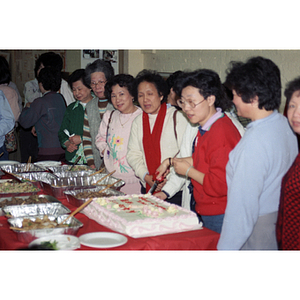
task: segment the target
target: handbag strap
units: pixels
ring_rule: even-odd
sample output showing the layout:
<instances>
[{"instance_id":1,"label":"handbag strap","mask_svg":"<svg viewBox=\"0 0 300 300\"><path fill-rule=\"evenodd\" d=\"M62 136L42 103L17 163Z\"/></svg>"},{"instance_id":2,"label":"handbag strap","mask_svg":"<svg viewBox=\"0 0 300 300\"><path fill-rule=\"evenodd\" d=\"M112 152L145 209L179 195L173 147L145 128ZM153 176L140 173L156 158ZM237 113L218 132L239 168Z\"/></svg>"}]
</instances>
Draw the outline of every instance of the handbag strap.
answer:
<instances>
[{"instance_id":1,"label":"handbag strap","mask_svg":"<svg viewBox=\"0 0 300 300\"><path fill-rule=\"evenodd\" d=\"M107 128L106 135L106 143L107 141L108 135L109 125L111 122L112 116L115 110L112 110L110 114L110 116L108 120Z\"/></svg>"}]
</instances>

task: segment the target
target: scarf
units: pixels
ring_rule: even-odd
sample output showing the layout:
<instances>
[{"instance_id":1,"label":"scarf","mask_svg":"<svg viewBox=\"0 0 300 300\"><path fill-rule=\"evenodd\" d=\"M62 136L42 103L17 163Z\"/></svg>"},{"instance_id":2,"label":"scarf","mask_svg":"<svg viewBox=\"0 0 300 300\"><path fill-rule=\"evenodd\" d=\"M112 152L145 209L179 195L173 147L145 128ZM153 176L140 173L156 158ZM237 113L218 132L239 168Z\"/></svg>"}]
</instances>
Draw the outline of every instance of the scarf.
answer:
<instances>
[{"instance_id":1,"label":"scarf","mask_svg":"<svg viewBox=\"0 0 300 300\"><path fill-rule=\"evenodd\" d=\"M161 163L161 157L160 142L164 120L166 115L167 107L165 102L161 106L154 125L152 133L151 134L150 126L149 117L147 113L143 112L143 145L148 171L150 175L154 176L156 170ZM149 192L150 186L146 183L146 192Z\"/></svg>"}]
</instances>

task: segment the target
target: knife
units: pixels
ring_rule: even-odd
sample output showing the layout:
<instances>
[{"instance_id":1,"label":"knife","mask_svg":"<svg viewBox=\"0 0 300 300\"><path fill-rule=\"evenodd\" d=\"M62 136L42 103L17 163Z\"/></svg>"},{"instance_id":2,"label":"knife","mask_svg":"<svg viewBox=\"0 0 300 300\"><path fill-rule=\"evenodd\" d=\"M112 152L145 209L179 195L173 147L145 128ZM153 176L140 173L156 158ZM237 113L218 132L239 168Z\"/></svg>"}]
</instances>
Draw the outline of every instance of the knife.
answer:
<instances>
[{"instance_id":1,"label":"knife","mask_svg":"<svg viewBox=\"0 0 300 300\"><path fill-rule=\"evenodd\" d=\"M160 181L156 180L153 185L150 189L148 193L153 194L153 193L157 187L159 183L159 182Z\"/></svg>"}]
</instances>

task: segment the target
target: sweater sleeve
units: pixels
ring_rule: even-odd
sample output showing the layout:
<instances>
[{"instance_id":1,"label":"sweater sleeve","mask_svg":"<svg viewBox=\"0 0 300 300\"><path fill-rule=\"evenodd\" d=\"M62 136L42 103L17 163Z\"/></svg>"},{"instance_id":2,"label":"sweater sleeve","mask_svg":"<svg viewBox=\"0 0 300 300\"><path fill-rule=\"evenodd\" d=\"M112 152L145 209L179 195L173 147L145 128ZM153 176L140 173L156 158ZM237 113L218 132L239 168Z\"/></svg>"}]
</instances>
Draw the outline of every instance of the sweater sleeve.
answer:
<instances>
[{"instance_id":1,"label":"sweater sleeve","mask_svg":"<svg viewBox=\"0 0 300 300\"><path fill-rule=\"evenodd\" d=\"M64 133L64 129L68 129L71 121L70 118L70 113L71 107L67 107L66 111L64 115L63 120L61 124L60 129L58 133L58 135L61 145L64 149L66 149L65 142L68 141L69 137Z\"/></svg>"},{"instance_id":2,"label":"sweater sleeve","mask_svg":"<svg viewBox=\"0 0 300 300\"><path fill-rule=\"evenodd\" d=\"M110 117L111 113L111 111L106 111L104 114L99 127L98 134L96 135L95 142L96 146L99 150L101 157L102 155L103 157L102 152L107 146L106 140L107 136L107 131L108 121Z\"/></svg>"},{"instance_id":3,"label":"sweater sleeve","mask_svg":"<svg viewBox=\"0 0 300 300\"><path fill-rule=\"evenodd\" d=\"M239 149L237 153L231 153L230 155L228 164L226 169L227 173L228 191L228 200L221 235L218 244L218 250L239 250L243 245L251 234L253 228L259 216L259 201L260 195L263 191L264 177L268 168L264 162L268 161L267 157L263 158L265 154L260 151L256 152L251 146L251 149L247 148Z\"/></svg>"},{"instance_id":4,"label":"sweater sleeve","mask_svg":"<svg viewBox=\"0 0 300 300\"><path fill-rule=\"evenodd\" d=\"M94 161L93 156L92 145L92 141L90 131L89 123L86 110L85 111L84 115L83 134L83 147L85 158L86 156L87 164L90 166L95 164Z\"/></svg>"},{"instance_id":5,"label":"sweater sleeve","mask_svg":"<svg viewBox=\"0 0 300 300\"><path fill-rule=\"evenodd\" d=\"M14 121L14 116L10 106L3 92L1 90L0 93L0 108L1 106L0 113L0 136L2 137L14 128L15 120Z\"/></svg>"},{"instance_id":6,"label":"sweater sleeve","mask_svg":"<svg viewBox=\"0 0 300 300\"><path fill-rule=\"evenodd\" d=\"M27 128L28 128L35 125L37 122L42 116L44 114L42 101L44 101L39 98L37 99L31 103L30 107L25 107L22 112L20 116L18 121L22 127Z\"/></svg>"},{"instance_id":7,"label":"sweater sleeve","mask_svg":"<svg viewBox=\"0 0 300 300\"><path fill-rule=\"evenodd\" d=\"M145 165L144 152L142 142L142 133L143 131L141 123L142 118L142 114L138 116L137 116L133 122L132 125L128 144L127 151L127 156L126 156L128 164L131 166L134 171L136 176L140 178L141 182L145 183L144 178L144 176L148 171L146 164Z\"/></svg>"}]
</instances>

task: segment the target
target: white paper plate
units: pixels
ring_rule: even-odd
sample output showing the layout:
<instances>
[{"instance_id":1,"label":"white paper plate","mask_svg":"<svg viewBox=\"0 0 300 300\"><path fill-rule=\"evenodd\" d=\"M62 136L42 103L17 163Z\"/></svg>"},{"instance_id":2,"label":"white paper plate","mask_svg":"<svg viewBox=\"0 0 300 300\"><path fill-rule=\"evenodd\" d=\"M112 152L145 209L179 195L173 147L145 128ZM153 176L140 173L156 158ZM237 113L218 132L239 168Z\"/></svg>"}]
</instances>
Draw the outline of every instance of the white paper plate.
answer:
<instances>
[{"instance_id":1,"label":"white paper plate","mask_svg":"<svg viewBox=\"0 0 300 300\"><path fill-rule=\"evenodd\" d=\"M34 163L34 164L39 166L42 167L56 167L61 166L61 162L57 161L42 161L38 162Z\"/></svg>"},{"instance_id":2,"label":"white paper plate","mask_svg":"<svg viewBox=\"0 0 300 300\"><path fill-rule=\"evenodd\" d=\"M1 162L0 160L0 165L8 165L19 164L21 163L17 161L7 160L2 160Z\"/></svg>"},{"instance_id":3,"label":"white paper plate","mask_svg":"<svg viewBox=\"0 0 300 300\"><path fill-rule=\"evenodd\" d=\"M57 242L57 246L58 250L73 250L79 248L80 248L80 243L79 238L76 237L72 235L52 235L48 236L47 236L39 238L33 241L29 244L29 247L33 246L37 246L44 242L49 242L53 243L55 241Z\"/></svg>"},{"instance_id":4,"label":"white paper plate","mask_svg":"<svg viewBox=\"0 0 300 300\"><path fill-rule=\"evenodd\" d=\"M124 236L120 234L109 232L92 232L94 233L90 233L82 235L79 238L81 244L87 246L97 248L110 248L120 246L126 243L128 239Z\"/></svg>"}]
</instances>

